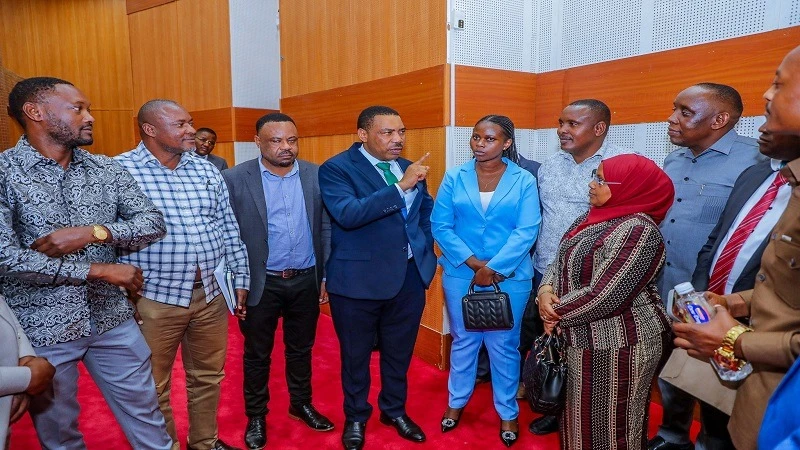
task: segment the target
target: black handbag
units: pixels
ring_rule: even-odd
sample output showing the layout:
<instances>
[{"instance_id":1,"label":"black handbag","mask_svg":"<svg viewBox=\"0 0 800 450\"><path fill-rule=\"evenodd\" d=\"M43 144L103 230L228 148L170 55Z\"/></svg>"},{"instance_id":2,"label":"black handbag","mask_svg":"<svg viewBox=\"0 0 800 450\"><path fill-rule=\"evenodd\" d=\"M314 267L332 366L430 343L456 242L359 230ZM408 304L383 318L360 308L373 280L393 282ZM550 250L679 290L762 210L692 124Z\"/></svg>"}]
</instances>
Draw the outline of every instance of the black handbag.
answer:
<instances>
[{"instance_id":1,"label":"black handbag","mask_svg":"<svg viewBox=\"0 0 800 450\"><path fill-rule=\"evenodd\" d=\"M514 324L509 295L501 291L496 283L492 283L494 291L486 291L474 292L474 282L470 284L468 292L462 299L462 311L465 329L471 331L506 330L511 329Z\"/></svg>"},{"instance_id":2,"label":"black handbag","mask_svg":"<svg viewBox=\"0 0 800 450\"><path fill-rule=\"evenodd\" d=\"M554 330L550 335L544 334L537 338L524 364L522 378L527 398L533 411L545 415L556 415L563 409L565 400L567 373L566 356L566 345L565 338Z\"/></svg>"}]
</instances>

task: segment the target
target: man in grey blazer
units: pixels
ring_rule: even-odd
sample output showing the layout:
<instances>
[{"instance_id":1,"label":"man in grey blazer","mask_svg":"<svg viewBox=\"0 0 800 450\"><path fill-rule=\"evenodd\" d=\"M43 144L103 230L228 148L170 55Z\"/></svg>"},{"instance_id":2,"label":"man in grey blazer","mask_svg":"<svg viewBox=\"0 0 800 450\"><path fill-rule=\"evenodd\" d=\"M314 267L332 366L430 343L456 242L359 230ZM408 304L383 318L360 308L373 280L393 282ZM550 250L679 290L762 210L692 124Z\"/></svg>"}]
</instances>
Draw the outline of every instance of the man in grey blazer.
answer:
<instances>
[{"instance_id":1,"label":"man in grey blazer","mask_svg":"<svg viewBox=\"0 0 800 450\"><path fill-rule=\"evenodd\" d=\"M221 171L229 168L227 162L224 158L212 154L216 144L217 136L214 130L204 127L196 130L195 138L196 154L210 162Z\"/></svg>"},{"instance_id":2,"label":"man in grey blazer","mask_svg":"<svg viewBox=\"0 0 800 450\"><path fill-rule=\"evenodd\" d=\"M229 187L231 203L249 255L251 282L245 319L240 321L240 328L244 336L244 398L248 422L245 434L245 443L251 450L266 446L266 421L270 360L278 318L283 317L287 385L290 398L289 416L304 422L315 431L330 431L334 425L311 405L311 350L314 343L320 304L328 302L323 270L330 251L330 219L323 208L318 180L318 165L298 159L298 133L294 121L285 114L271 112L257 121L255 141L262 156L243 163L222 173Z\"/></svg>"}]
</instances>

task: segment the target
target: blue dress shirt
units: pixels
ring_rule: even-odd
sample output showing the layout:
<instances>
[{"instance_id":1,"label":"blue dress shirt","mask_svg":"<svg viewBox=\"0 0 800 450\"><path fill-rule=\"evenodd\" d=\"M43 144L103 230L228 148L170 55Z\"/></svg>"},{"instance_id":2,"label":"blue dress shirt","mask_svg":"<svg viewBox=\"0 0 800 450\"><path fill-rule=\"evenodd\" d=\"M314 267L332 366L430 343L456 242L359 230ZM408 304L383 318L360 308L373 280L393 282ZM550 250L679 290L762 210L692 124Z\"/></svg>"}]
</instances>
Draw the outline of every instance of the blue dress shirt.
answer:
<instances>
[{"instance_id":1,"label":"blue dress shirt","mask_svg":"<svg viewBox=\"0 0 800 450\"><path fill-rule=\"evenodd\" d=\"M305 201L299 174L299 166L296 160L290 172L284 176L275 175L260 162L262 185L267 206L267 230L269 249L269 253L266 265L266 270L279 271L290 268L301 269L312 267L316 264L310 226L305 205Z\"/></svg>"},{"instance_id":2,"label":"blue dress shirt","mask_svg":"<svg viewBox=\"0 0 800 450\"><path fill-rule=\"evenodd\" d=\"M664 170L673 182L675 189L675 201L660 226L666 248L666 262L658 284L662 299L666 299L668 292L680 283L690 281L697 263L698 254L719 219L736 180L745 169L768 158L759 153L755 139L738 135L735 130L731 130L697 157L687 148L680 148L669 154L664 163Z\"/></svg>"}]
</instances>

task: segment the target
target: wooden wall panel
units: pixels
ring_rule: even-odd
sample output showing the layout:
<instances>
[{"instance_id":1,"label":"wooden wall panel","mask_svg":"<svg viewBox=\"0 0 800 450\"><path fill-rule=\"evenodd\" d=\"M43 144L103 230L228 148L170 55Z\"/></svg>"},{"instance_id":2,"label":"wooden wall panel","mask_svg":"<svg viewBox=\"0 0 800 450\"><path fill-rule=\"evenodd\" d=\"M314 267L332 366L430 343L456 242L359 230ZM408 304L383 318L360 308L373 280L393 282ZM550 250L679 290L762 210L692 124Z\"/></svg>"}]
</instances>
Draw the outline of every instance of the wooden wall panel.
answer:
<instances>
[{"instance_id":1,"label":"wooden wall panel","mask_svg":"<svg viewBox=\"0 0 800 450\"><path fill-rule=\"evenodd\" d=\"M202 110L231 107L232 103L231 71L228 0L179 0L128 15L133 78L133 97L136 110L146 101L155 98L166 98L176 100L189 110Z\"/></svg>"},{"instance_id":2,"label":"wooden wall panel","mask_svg":"<svg viewBox=\"0 0 800 450\"><path fill-rule=\"evenodd\" d=\"M548 83L538 83L536 91L540 93L536 110L535 128L553 128L563 106L579 98L597 98L606 102L612 110L612 123L619 124L664 121L670 114L674 98L680 91L693 84L706 81L728 84L736 88L742 96L745 106L744 115L761 115L765 109L762 95L769 86L775 70L786 54L800 42L800 26L683 48L568 69L564 70L563 83L560 90L557 82L560 74L540 74L537 79ZM544 92L557 94L561 90L561 102L549 98L543 103Z\"/></svg>"},{"instance_id":3,"label":"wooden wall panel","mask_svg":"<svg viewBox=\"0 0 800 450\"><path fill-rule=\"evenodd\" d=\"M162 5L168 3L176 1L177 0L126 0L126 10L128 14L130 14L147 9Z\"/></svg>"},{"instance_id":4,"label":"wooden wall panel","mask_svg":"<svg viewBox=\"0 0 800 450\"><path fill-rule=\"evenodd\" d=\"M282 96L290 97L388 77L446 63L446 2L422 0L386 0L378 2L367 0L281 0L280 4L281 52L283 60L281 68Z\"/></svg>"},{"instance_id":5,"label":"wooden wall panel","mask_svg":"<svg viewBox=\"0 0 800 450\"><path fill-rule=\"evenodd\" d=\"M92 112L96 120L94 128L95 144L87 148L93 152L113 155L131 148L134 142L133 131L130 125L133 107L133 95L129 39L125 3L117 0L67 0L55 2L47 0L18 0L0 2L0 49L6 78L13 81L7 86L9 90L18 79L36 76L54 76L74 83L91 101ZM11 125L8 140L16 142L21 132L19 127Z\"/></svg>"},{"instance_id":6,"label":"wooden wall panel","mask_svg":"<svg viewBox=\"0 0 800 450\"><path fill-rule=\"evenodd\" d=\"M220 142L214 147L213 154L221 157L225 159L228 163L228 167L232 167L235 165L234 142Z\"/></svg>"},{"instance_id":7,"label":"wooden wall panel","mask_svg":"<svg viewBox=\"0 0 800 450\"><path fill-rule=\"evenodd\" d=\"M532 73L517 72L482 68L467 66L455 66L455 90L456 126L472 127L478 119L488 114L496 114L505 115L511 118L517 128L533 128L536 102L536 75Z\"/></svg>"},{"instance_id":8,"label":"wooden wall panel","mask_svg":"<svg viewBox=\"0 0 800 450\"><path fill-rule=\"evenodd\" d=\"M95 119L94 130L94 144L87 148L94 153L99 153L112 156L125 152L135 147L139 141L139 137L138 133L134 134L134 130L130 125L133 114L133 110L113 111L105 111L93 110L92 113Z\"/></svg>"},{"instance_id":9,"label":"wooden wall panel","mask_svg":"<svg viewBox=\"0 0 800 450\"><path fill-rule=\"evenodd\" d=\"M232 108L219 108L209 110L194 110L190 111L194 124L194 128L207 127L213 129L217 135L217 142L234 142L233 126L234 128Z\"/></svg>"},{"instance_id":10,"label":"wooden wall panel","mask_svg":"<svg viewBox=\"0 0 800 450\"><path fill-rule=\"evenodd\" d=\"M92 102L92 108L96 110L132 110L132 88L129 37L124 3L113 0L66 0L57 2L46 0L16 0L0 2L0 49L6 69L23 77L42 76L54 76L70 81L83 91Z\"/></svg>"},{"instance_id":11,"label":"wooden wall panel","mask_svg":"<svg viewBox=\"0 0 800 450\"><path fill-rule=\"evenodd\" d=\"M281 111L293 117L302 136L320 136L342 134L354 131L358 115L367 106L381 104L392 107L400 113L407 128L426 128L444 126L446 122L445 110L446 92L450 86L445 84L447 65L442 65L404 74L314 93L281 99Z\"/></svg>"},{"instance_id":12,"label":"wooden wall panel","mask_svg":"<svg viewBox=\"0 0 800 450\"><path fill-rule=\"evenodd\" d=\"M278 112L277 110L262 109L235 107L233 109L234 131L234 140L239 142L252 141L256 133L255 128L256 122L263 116L269 113Z\"/></svg>"}]
</instances>

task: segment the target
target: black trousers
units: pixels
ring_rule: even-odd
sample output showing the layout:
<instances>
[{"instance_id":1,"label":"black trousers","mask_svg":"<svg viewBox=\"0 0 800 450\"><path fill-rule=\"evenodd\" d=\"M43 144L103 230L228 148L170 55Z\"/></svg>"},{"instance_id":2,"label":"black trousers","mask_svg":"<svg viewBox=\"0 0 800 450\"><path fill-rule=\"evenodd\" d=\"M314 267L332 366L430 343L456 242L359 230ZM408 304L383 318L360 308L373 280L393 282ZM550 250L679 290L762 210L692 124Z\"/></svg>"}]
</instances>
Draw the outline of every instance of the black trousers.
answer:
<instances>
[{"instance_id":1,"label":"black trousers","mask_svg":"<svg viewBox=\"0 0 800 450\"><path fill-rule=\"evenodd\" d=\"M315 273L312 271L290 279L268 276L259 305L248 306L246 321L239 320L240 329L244 337L243 373L244 377L243 387L246 416L251 417L258 417L266 415L268 411L267 404L270 397L268 389L269 375L276 330L279 318L283 316L283 338L285 349L285 374L291 405L300 406L311 402L311 352L315 340L318 317L320 313L319 302L319 287L317 283Z\"/></svg>"},{"instance_id":2,"label":"black trousers","mask_svg":"<svg viewBox=\"0 0 800 450\"><path fill-rule=\"evenodd\" d=\"M403 286L394 298L386 300L373 300L357 299L329 293L332 319L340 343L342 387L344 392L344 410L346 420L366 422L373 410L368 401L371 380L370 375L370 362L375 336L378 335L381 385L378 401L379 409L393 419L406 413L405 406L407 395L407 374L414 348L425 303L425 288L415 264L412 260L408 265Z\"/></svg>"}]
</instances>

